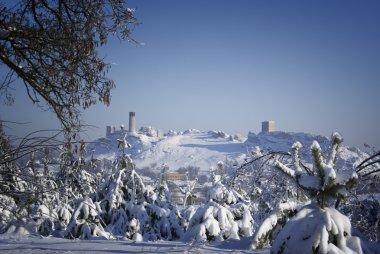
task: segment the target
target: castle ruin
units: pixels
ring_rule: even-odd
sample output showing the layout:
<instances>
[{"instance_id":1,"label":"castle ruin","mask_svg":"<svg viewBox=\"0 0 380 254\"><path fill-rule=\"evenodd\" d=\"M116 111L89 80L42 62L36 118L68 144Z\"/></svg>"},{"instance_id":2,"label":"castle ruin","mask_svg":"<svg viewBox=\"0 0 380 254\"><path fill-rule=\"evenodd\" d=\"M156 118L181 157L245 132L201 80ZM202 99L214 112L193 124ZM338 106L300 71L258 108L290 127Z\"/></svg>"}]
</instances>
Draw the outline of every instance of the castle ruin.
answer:
<instances>
[{"instance_id":1,"label":"castle ruin","mask_svg":"<svg viewBox=\"0 0 380 254\"><path fill-rule=\"evenodd\" d=\"M263 121L262 124L262 132L266 133L267 132L271 132L275 131L275 121Z\"/></svg>"}]
</instances>

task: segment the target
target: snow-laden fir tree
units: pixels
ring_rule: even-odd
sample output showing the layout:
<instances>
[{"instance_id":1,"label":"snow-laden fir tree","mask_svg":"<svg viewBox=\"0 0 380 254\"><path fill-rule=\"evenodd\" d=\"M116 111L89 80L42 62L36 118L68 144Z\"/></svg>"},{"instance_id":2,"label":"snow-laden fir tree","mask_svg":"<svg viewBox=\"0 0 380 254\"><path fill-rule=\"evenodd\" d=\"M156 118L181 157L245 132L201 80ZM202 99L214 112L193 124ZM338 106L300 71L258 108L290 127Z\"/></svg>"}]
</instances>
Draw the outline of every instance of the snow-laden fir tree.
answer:
<instances>
[{"instance_id":1,"label":"snow-laden fir tree","mask_svg":"<svg viewBox=\"0 0 380 254\"><path fill-rule=\"evenodd\" d=\"M159 176L159 180L157 184L156 185L155 191L158 195L158 198L162 201L168 201L170 202L171 197L168 186L167 179L167 172L169 169L168 165L167 164L163 164L161 168L161 171Z\"/></svg>"},{"instance_id":2,"label":"snow-laden fir tree","mask_svg":"<svg viewBox=\"0 0 380 254\"><path fill-rule=\"evenodd\" d=\"M42 159L42 173L41 168L37 169L35 165L35 161L34 155L31 159L27 164L31 167L30 171L32 175L31 174L30 180L33 180L30 187L35 199L31 209L31 218L34 222L35 230L42 235L47 236L51 234L55 229L59 227L60 222L57 221L58 217L56 210L58 206L59 202L58 186L55 181L51 172L50 168L50 164L49 153L48 148L45 148L44 155Z\"/></svg>"},{"instance_id":3,"label":"snow-laden fir tree","mask_svg":"<svg viewBox=\"0 0 380 254\"><path fill-rule=\"evenodd\" d=\"M187 226L187 230L184 236L184 240L194 239L197 241L209 241L213 240L222 241L228 239L239 239L243 236L251 236L253 232L253 226L254 222L251 213L251 209L249 201L247 200L232 188L227 188L222 182L223 179L212 170L211 176L213 181L213 185L210 189L207 195L207 203L199 207L195 210L189 208L183 212L189 221ZM223 173L219 166L219 172Z\"/></svg>"},{"instance_id":4,"label":"snow-laden fir tree","mask_svg":"<svg viewBox=\"0 0 380 254\"><path fill-rule=\"evenodd\" d=\"M67 227L64 234L65 237L73 239L76 238L87 239L91 239L99 237L103 238L108 239L112 238L111 234L105 230L102 224L104 224L101 219L98 213L100 210L97 203L94 203L91 198L87 197L87 198L82 199L74 212L71 217L70 222Z\"/></svg>"},{"instance_id":5,"label":"snow-laden fir tree","mask_svg":"<svg viewBox=\"0 0 380 254\"><path fill-rule=\"evenodd\" d=\"M240 165L236 165L227 182L228 187L234 189L242 196L251 201L252 213L255 223L260 223L281 203L291 200L297 196L296 188L294 184L289 184L290 181L284 178L282 174L273 168L275 161L287 161L290 154L284 152L268 151L263 151L257 146L251 151L247 152L245 162Z\"/></svg>"},{"instance_id":6,"label":"snow-laden fir tree","mask_svg":"<svg viewBox=\"0 0 380 254\"><path fill-rule=\"evenodd\" d=\"M185 207L189 205L194 205L196 197L195 192L195 186L198 180L198 178L196 178L192 181L189 180L189 177L187 171L186 173L186 182L185 186L178 186L182 194L184 194L183 205Z\"/></svg>"},{"instance_id":7,"label":"snow-laden fir tree","mask_svg":"<svg viewBox=\"0 0 380 254\"><path fill-rule=\"evenodd\" d=\"M168 191L165 187L164 183L160 182L156 188L151 186L146 186L139 174L135 171L135 166L131 158L126 153L126 149L132 147L128 144L126 135L122 129L121 137L118 140L121 154L116 162L109 178L107 178L97 196L97 202L99 202L99 212L107 230L117 237L124 237L138 241L145 240L152 240L165 239L170 240L178 238L182 235L183 231L180 214L176 208L170 204Z\"/></svg>"},{"instance_id":8,"label":"snow-laden fir tree","mask_svg":"<svg viewBox=\"0 0 380 254\"><path fill-rule=\"evenodd\" d=\"M71 141L71 137L69 136L67 141L63 148L59 157L60 167L57 176L57 182L59 190L59 196L60 202L56 209L57 218L55 223L56 225L56 230L60 231L60 235L65 235L65 232L71 217L76 209L80 205L82 201L96 192L97 184L95 176L87 171L86 162L84 157L86 150L85 142L81 141L72 146Z\"/></svg>"},{"instance_id":9,"label":"snow-laden fir tree","mask_svg":"<svg viewBox=\"0 0 380 254\"><path fill-rule=\"evenodd\" d=\"M66 203L72 206L75 206L76 199L80 199L88 196L96 191L97 183L95 176L87 171L86 162L84 156L86 152L86 146L84 142L80 140L79 144L75 144L74 149L78 155L76 159L70 148L70 144L66 145L64 150L60 156L60 170L57 177L60 185L61 193L61 200L66 200Z\"/></svg>"},{"instance_id":10,"label":"snow-laden fir tree","mask_svg":"<svg viewBox=\"0 0 380 254\"><path fill-rule=\"evenodd\" d=\"M289 166L277 161L275 167L295 181L298 187L308 196L311 201L303 205L288 202L279 206L279 209L268 217L261 225L255 234L252 241L251 247L255 249L263 246L268 239L273 240L271 249L271 253L362 253L362 248L360 238L351 235L351 225L349 219L334 208L330 207L333 204L338 205L340 199L346 196L348 189L352 187L357 180L357 175L354 170L339 171L335 168L339 146L342 141L341 136L336 132L332 134L332 143L329 158L325 159L322 155L321 149L318 142L314 141L311 147L312 155L314 164L312 168L306 167L301 158L301 150L302 146L298 141L292 146L294 158L293 167ZM279 223L283 227L278 227Z\"/></svg>"},{"instance_id":11,"label":"snow-laden fir tree","mask_svg":"<svg viewBox=\"0 0 380 254\"><path fill-rule=\"evenodd\" d=\"M22 173L17 163L16 164L15 154L12 146L4 131L2 122L0 120L0 233L7 231L12 224L16 224L27 214L23 208L25 205L27 198L27 184L21 177Z\"/></svg>"}]
</instances>

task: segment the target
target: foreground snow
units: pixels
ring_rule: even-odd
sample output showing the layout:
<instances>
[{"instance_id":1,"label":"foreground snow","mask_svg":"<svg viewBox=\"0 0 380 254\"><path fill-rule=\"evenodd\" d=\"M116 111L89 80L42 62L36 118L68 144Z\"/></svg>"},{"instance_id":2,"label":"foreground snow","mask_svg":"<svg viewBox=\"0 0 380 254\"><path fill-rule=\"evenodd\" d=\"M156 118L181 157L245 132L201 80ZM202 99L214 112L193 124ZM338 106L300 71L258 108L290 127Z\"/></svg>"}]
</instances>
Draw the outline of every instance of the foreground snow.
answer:
<instances>
[{"instance_id":1,"label":"foreground snow","mask_svg":"<svg viewBox=\"0 0 380 254\"><path fill-rule=\"evenodd\" d=\"M238 241L221 242L210 244L209 243L203 244L196 243L188 244L181 242L170 241L144 242L139 242L119 240L72 240L50 237L44 238L39 236L23 235L11 235L0 235L0 253L26 253L31 254L36 253L40 254L47 253L89 253L93 254L100 253L236 253L257 253L266 254L270 253L269 249L250 251L246 249L249 247L249 239L245 239Z\"/></svg>"}]
</instances>

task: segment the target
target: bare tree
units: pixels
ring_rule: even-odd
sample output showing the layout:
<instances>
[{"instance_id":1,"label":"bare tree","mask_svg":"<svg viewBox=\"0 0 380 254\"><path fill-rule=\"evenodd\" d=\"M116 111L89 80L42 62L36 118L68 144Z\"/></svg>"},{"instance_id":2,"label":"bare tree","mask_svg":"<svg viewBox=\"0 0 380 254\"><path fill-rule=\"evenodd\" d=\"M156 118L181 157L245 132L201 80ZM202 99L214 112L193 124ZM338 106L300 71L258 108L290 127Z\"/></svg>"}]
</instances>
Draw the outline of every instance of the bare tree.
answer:
<instances>
[{"instance_id":1,"label":"bare tree","mask_svg":"<svg viewBox=\"0 0 380 254\"><path fill-rule=\"evenodd\" d=\"M97 48L105 45L110 34L117 36L121 40L131 40L130 33L137 24L133 9L127 8L124 0L99 0L95 1L81 0L28 0L16 1L12 3L0 1L0 64L7 74L0 81L0 92L5 98L5 103L11 103L14 99L11 91L15 85L15 80L21 79L32 102L43 107L47 107L55 113L64 128L69 130L80 123L80 109L85 109L99 101L107 105L110 103L110 90L115 87L114 82L105 75L111 66L97 53Z\"/></svg>"}]
</instances>

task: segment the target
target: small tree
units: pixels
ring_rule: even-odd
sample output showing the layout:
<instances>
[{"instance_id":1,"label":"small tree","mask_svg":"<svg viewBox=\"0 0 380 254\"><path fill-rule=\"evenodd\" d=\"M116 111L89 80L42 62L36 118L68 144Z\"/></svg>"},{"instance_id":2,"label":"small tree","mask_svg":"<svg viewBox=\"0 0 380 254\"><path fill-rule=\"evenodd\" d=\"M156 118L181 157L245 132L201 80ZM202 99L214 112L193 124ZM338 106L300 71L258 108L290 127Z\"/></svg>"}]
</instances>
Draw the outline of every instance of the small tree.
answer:
<instances>
[{"instance_id":1,"label":"small tree","mask_svg":"<svg viewBox=\"0 0 380 254\"><path fill-rule=\"evenodd\" d=\"M71 219L64 234L66 238L75 239L73 238L90 239L96 237L101 237L107 239L112 238L111 234L105 231L101 223L101 219L98 213L99 209L96 203L95 205L90 198L84 198L79 204L71 217Z\"/></svg>"},{"instance_id":2,"label":"small tree","mask_svg":"<svg viewBox=\"0 0 380 254\"><path fill-rule=\"evenodd\" d=\"M335 201L335 207L338 207L341 199L347 196L347 190L353 187L357 183L358 177L355 170L343 172L339 172L335 168L339 146L343 140L339 134L336 132L332 134L332 142L330 154L328 160L325 160L322 155L321 149L317 141L314 141L311 148L314 163L314 167L310 169L304 166L302 162L301 153L302 143L297 142L292 146L294 157L294 170L278 161L276 162L275 167L296 181L297 185L308 194L310 198L315 198L319 205L322 209L329 205L329 201Z\"/></svg>"},{"instance_id":3,"label":"small tree","mask_svg":"<svg viewBox=\"0 0 380 254\"><path fill-rule=\"evenodd\" d=\"M154 240L165 239L170 240L178 238L182 236L183 228L180 215L177 209L171 205L166 188L163 174L161 180L156 188L144 184L142 179L136 171L135 166L132 160L126 153L126 148L132 147L128 144L126 134L122 131L121 136L118 140L120 153L121 153L114 165L111 175L104 183L97 195L97 202L99 202L99 212L107 230L116 236L131 239L138 241L145 240ZM163 173L165 172L165 167L163 167Z\"/></svg>"},{"instance_id":4,"label":"small tree","mask_svg":"<svg viewBox=\"0 0 380 254\"><path fill-rule=\"evenodd\" d=\"M213 169L211 169L213 182L213 186L209 190L207 196L208 202L200 207L194 212L188 209L184 211L188 216L188 221L187 230L184 236L184 240L193 239L200 241L210 241L215 240L222 241L228 239L240 239L241 236L251 236L253 232L253 226L254 222L251 213L251 208L248 200L247 200L235 190L226 186L222 182L223 180L220 175L215 175ZM220 169L219 173L225 174Z\"/></svg>"},{"instance_id":5,"label":"small tree","mask_svg":"<svg viewBox=\"0 0 380 254\"><path fill-rule=\"evenodd\" d=\"M274 239L271 250L271 252L278 253L297 253L301 251L304 253L322 253L342 251L346 253L351 252L361 253L362 249L358 238L351 235L351 225L348 218L333 208L327 207L335 200L335 206L339 205L339 201L347 195L347 190L353 186L357 181L358 177L354 169L345 171L338 171L335 168L339 146L342 141L341 136L336 132L332 134L332 142L330 155L327 161L323 158L318 142L314 141L311 148L314 164L314 168L308 168L302 162L300 152L302 146L298 141L292 146L294 159L292 168L278 161L275 163L275 167L295 181L298 187L304 191L311 200L311 202L304 205L291 204L284 204L283 208L269 216L261 225L253 238L251 248L259 248L265 246L265 242L269 240ZM278 228L280 232L273 232Z\"/></svg>"},{"instance_id":6,"label":"small tree","mask_svg":"<svg viewBox=\"0 0 380 254\"><path fill-rule=\"evenodd\" d=\"M185 207L189 205L194 205L196 197L195 192L195 186L198 180L196 177L193 181L190 181L189 178L188 173L186 173L186 185L182 187L180 186L178 186L178 187L183 195L184 193L184 197L183 206Z\"/></svg>"}]
</instances>

